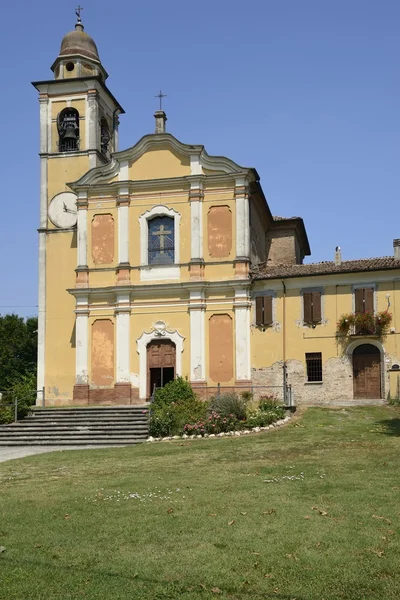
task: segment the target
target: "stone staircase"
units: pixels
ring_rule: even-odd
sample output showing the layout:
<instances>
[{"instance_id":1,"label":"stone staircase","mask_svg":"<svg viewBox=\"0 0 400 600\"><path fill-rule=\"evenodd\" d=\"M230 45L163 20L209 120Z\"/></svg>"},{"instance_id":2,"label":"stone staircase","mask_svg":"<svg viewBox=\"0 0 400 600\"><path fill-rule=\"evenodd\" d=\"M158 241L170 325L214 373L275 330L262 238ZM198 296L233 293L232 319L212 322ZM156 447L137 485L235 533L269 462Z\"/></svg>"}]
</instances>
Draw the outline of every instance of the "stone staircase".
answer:
<instances>
[{"instance_id":1,"label":"stone staircase","mask_svg":"<svg viewBox=\"0 0 400 600\"><path fill-rule=\"evenodd\" d=\"M0 426L0 446L28 446L32 445L51 446L82 446L86 445L107 446L129 445L142 442L148 438L148 406L138 406L109 406L101 407L32 409L31 414L23 420L13 424Z\"/></svg>"}]
</instances>

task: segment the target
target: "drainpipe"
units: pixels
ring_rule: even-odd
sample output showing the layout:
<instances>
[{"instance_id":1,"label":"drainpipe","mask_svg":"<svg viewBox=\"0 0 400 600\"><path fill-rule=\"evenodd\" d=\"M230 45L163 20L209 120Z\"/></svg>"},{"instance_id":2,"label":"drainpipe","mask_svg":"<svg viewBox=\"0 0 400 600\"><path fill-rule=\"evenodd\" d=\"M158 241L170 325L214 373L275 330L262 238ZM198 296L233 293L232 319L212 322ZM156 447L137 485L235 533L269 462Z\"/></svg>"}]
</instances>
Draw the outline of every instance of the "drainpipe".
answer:
<instances>
[{"instance_id":1,"label":"drainpipe","mask_svg":"<svg viewBox=\"0 0 400 600\"><path fill-rule=\"evenodd\" d=\"M287 403L287 377L286 354L286 288L284 280L280 280L283 286L283 306L282 329L282 344L283 366L283 399L285 406Z\"/></svg>"}]
</instances>

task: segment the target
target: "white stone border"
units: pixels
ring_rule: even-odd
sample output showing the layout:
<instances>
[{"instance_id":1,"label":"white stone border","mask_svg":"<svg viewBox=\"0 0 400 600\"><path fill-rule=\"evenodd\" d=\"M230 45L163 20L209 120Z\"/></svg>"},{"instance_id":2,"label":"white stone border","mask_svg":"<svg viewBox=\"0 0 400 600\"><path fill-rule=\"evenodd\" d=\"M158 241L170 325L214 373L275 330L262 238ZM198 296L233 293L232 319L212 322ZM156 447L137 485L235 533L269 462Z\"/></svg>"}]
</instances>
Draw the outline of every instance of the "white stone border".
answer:
<instances>
[{"instance_id":1,"label":"white stone border","mask_svg":"<svg viewBox=\"0 0 400 600\"><path fill-rule=\"evenodd\" d=\"M181 436L175 436L155 438L151 436L148 437L146 441L149 442L156 442L177 440L188 439L192 440L195 439L212 439L226 437L239 437L244 435L248 435L252 433L257 433L262 432L276 428L286 424L291 420L291 416L286 416L285 418L277 421L276 422L264 427L255 427L251 429L247 429L239 431L222 432L218 434L190 435L184 434Z\"/></svg>"},{"instance_id":2,"label":"white stone border","mask_svg":"<svg viewBox=\"0 0 400 600\"><path fill-rule=\"evenodd\" d=\"M139 393L140 399L147 399L147 346L151 341L163 339L167 339L173 342L176 347L176 376L181 376L182 372L182 363L183 343L185 339L177 330L170 331L166 329L163 332L162 336L159 335L159 330L156 329L151 332L143 332L137 340L137 351L139 355Z\"/></svg>"}]
</instances>

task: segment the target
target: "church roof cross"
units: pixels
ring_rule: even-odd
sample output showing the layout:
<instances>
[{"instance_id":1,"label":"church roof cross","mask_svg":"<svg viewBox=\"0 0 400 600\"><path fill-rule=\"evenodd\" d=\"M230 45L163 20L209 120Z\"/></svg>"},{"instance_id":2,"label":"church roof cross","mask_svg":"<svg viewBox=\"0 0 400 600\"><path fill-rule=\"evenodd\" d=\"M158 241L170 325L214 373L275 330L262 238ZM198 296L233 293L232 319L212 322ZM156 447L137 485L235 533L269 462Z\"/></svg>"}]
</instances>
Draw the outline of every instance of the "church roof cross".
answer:
<instances>
[{"instance_id":1,"label":"church roof cross","mask_svg":"<svg viewBox=\"0 0 400 600\"><path fill-rule=\"evenodd\" d=\"M159 98L160 106L160 112L162 109L162 102L163 98L167 97L167 96L165 93L164 95L161 89L159 93L159 94L154 97Z\"/></svg>"}]
</instances>

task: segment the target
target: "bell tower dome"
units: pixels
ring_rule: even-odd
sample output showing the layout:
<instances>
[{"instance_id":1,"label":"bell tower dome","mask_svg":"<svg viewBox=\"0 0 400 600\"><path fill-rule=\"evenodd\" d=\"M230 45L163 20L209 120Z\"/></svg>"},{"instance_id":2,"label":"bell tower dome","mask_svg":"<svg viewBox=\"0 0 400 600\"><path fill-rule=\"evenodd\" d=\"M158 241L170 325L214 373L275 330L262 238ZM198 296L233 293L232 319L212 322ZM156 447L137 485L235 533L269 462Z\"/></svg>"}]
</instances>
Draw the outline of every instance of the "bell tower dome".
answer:
<instances>
[{"instance_id":1,"label":"bell tower dome","mask_svg":"<svg viewBox=\"0 0 400 600\"><path fill-rule=\"evenodd\" d=\"M55 79L66 79L93 75L98 76L104 81L107 79L108 75L101 63L97 47L92 37L85 32L80 13L82 9L78 8L76 13L77 19L74 30L67 33L62 40L59 55L51 67L54 73Z\"/></svg>"}]
</instances>

